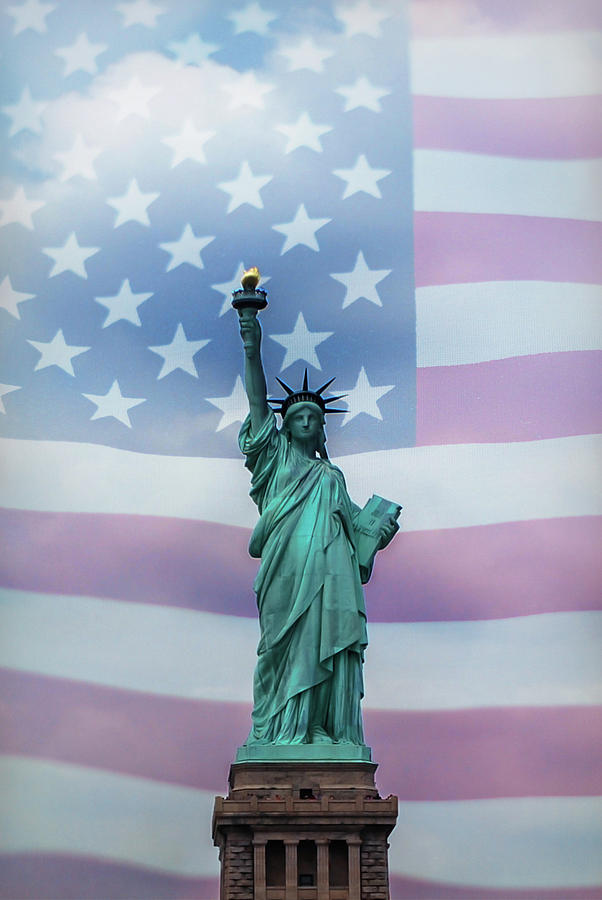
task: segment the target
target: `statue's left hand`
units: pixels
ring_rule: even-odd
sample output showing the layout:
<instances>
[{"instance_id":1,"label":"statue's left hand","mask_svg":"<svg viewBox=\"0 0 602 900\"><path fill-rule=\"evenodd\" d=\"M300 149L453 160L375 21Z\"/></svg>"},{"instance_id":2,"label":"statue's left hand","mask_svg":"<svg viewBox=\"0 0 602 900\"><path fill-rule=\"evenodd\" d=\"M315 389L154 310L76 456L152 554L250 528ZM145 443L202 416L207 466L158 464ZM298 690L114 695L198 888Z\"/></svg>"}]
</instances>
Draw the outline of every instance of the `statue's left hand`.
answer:
<instances>
[{"instance_id":1,"label":"statue's left hand","mask_svg":"<svg viewBox=\"0 0 602 900\"><path fill-rule=\"evenodd\" d=\"M397 521L393 516L389 516L382 528L381 534L380 545L379 549L384 549L390 542L399 529L399 525Z\"/></svg>"}]
</instances>

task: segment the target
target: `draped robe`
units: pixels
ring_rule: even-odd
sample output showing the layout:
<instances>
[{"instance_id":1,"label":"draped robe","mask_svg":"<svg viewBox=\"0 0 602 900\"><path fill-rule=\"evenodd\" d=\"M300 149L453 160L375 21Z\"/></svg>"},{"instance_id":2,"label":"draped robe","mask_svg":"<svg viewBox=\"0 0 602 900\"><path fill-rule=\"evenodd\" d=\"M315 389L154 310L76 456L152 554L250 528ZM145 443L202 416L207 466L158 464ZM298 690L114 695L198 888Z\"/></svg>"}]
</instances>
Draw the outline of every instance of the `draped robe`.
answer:
<instances>
[{"instance_id":1,"label":"draped robe","mask_svg":"<svg viewBox=\"0 0 602 900\"><path fill-rule=\"evenodd\" d=\"M249 416L242 427L238 441L252 475L251 495L261 514L250 541L249 553L262 561L254 585L257 598L261 634L254 680L253 726L247 743L273 743L346 742L363 745L360 699L363 695L362 662L367 640L365 606L355 548L354 519L359 511L348 496L342 472L326 460L305 458L289 442L285 434L277 429L274 415L271 411L257 434L252 435Z\"/></svg>"}]
</instances>

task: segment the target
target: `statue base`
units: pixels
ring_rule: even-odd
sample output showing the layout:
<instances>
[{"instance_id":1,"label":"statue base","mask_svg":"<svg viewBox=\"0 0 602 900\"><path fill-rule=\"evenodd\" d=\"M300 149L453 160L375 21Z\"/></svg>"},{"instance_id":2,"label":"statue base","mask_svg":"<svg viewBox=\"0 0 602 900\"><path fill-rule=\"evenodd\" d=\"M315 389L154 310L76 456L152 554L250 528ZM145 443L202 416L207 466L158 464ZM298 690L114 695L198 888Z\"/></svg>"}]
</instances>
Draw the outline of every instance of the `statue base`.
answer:
<instances>
[{"instance_id":1,"label":"statue base","mask_svg":"<svg viewBox=\"0 0 602 900\"><path fill-rule=\"evenodd\" d=\"M397 820L397 797L381 798L375 785L376 763L359 760L276 760L272 758L260 761L238 761L231 766L228 797L216 797L212 824L214 844L219 847L221 870L220 900L389 900L387 839ZM321 745L303 745L317 748Z\"/></svg>"},{"instance_id":2,"label":"statue base","mask_svg":"<svg viewBox=\"0 0 602 900\"><path fill-rule=\"evenodd\" d=\"M244 745L238 748L236 755L236 763L247 762L270 762L279 763L284 761L295 762L371 762L371 748L364 745L316 743L312 744L256 744Z\"/></svg>"}]
</instances>

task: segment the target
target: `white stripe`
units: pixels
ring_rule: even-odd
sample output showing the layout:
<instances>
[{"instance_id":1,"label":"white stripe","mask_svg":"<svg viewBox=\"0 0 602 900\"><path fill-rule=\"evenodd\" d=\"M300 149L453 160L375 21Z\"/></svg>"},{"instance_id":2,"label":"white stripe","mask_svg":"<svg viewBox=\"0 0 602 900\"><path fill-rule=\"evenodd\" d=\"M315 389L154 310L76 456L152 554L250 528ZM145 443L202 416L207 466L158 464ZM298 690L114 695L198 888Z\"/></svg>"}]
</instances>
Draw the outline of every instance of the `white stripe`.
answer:
<instances>
[{"instance_id":1,"label":"white stripe","mask_svg":"<svg viewBox=\"0 0 602 900\"><path fill-rule=\"evenodd\" d=\"M602 160L542 160L520 159L450 151L449 150L414 150L414 207L416 211L497 214L562 218L596 221L602 219Z\"/></svg>"},{"instance_id":2,"label":"white stripe","mask_svg":"<svg viewBox=\"0 0 602 900\"><path fill-rule=\"evenodd\" d=\"M602 510L602 487L598 474L602 437L587 435L528 442L430 446L351 455L336 461L345 472L351 496L362 506L373 492L398 500L404 507L402 526L406 531L463 527L509 521L601 514ZM11 508L51 511L153 515L207 520L251 528L257 520L257 511L248 497L249 476L241 460L190 458L140 454L97 445L0 439L0 458L3 463L1 505Z\"/></svg>"},{"instance_id":3,"label":"white stripe","mask_svg":"<svg viewBox=\"0 0 602 900\"><path fill-rule=\"evenodd\" d=\"M602 91L601 32L563 32L554 34L509 34L505 36L480 36L413 40L411 44L411 86L413 94L465 98L527 98L568 97L594 95Z\"/></svg>"},{"instance_id":4,"label":"white stripe","mask_svg":"<svg viewBox=\"0 0 602 900\"><path fill-rule=\"evenodd\" d=\"M393 873L423 879L484 888L514 889L590 887L602 884L602 856L599 851L602 837L602 797L528 797L449 802L401 803L397 825L390 837L390 862Z\"/></svg>"},{"instance_id":5,"label":"white stripe","mask_svg":"<svg viewBox=\"0 0 602 900\"><path fill-rule=\"evenodd\" d=\"M1 609L3 641L0 651L0 666L114 687L180 697L249 703L259 626L255 620L180 609L82 597L67 597L3 590ZM590 705L602 702L602 660L598 651L602 630L602 612L567 612L486 621L370 624L365 673L367 707L406 710L455 709L500 706Z\"/></svg>"},{"instance_id":6,"label":"white stripe","mask_svg":"<svg viewBox=\"0 0 602 900\"><path fill-rule=\"evenodd\" d=\"M3 786L2 816L4 821L0 830L0 850L5 853L60 853L105 859L189 877L217 876L219 872L217 850L211 846L210 836L213 795L207 792L90 768L14 757L0 758L0 782Z\"/></svg>"},{"instance_id":7,"label":"white stripe","mask_svg":"<svg viewBox=\"0 0 602 900\"><path fill-rule=\"evenodd\" d=\"M496 281L421 287L416 290L417 340L417 363L419 367L460 365L531 354L602 349L602 287L590 284L531 281Z\"/></svg>"},{"instance_id":8,"label":"white stripe","mask_svg":"<svg viewBox=\"0 0 602 900\"><path fill-rule=\"evenodd\" d=\"M4 821L0 833L0 851L6 853L64 853L72 856L85 855L188 877L216 877L218 873L217 851L211 846L210 829L213 795L203 791L82 767L8 756L0 761L0 780L4 786ZM391 836L390 865L391 873L460 884L505 888L593 886L602 880L597 845L602 817L601 797L564 798L525 798L451 802L401 803L398 825Z\"/></svg>"}]
</instances>

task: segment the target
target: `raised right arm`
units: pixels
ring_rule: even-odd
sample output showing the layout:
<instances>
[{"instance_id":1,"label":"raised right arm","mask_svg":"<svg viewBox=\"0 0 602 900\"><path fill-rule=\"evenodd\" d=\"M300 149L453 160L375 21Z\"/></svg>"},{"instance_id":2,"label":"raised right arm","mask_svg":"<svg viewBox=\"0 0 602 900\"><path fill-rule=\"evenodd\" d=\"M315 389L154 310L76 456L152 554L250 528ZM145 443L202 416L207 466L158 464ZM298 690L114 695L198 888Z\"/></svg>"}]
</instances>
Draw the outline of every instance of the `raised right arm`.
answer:
<instances>
[{"instance_id":1,"label":"raised right arm","mask_svg":"<svg viewBox=\"0 0 602 900\"><path fill-rule=\"evenodd\" d=\"M252 433L257 434L269 414L269 408L267 402L267 386L261 358L261 327L254 310L243 309L239 311L240 331L243 342L245 355L245 387L248 398Z\"/></svg>"}]
</instances>

